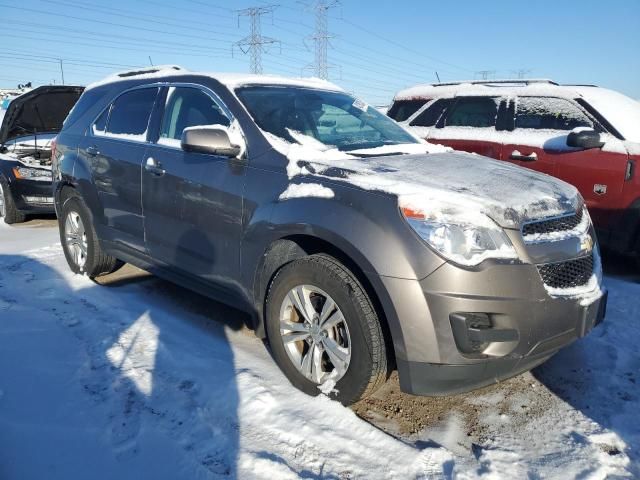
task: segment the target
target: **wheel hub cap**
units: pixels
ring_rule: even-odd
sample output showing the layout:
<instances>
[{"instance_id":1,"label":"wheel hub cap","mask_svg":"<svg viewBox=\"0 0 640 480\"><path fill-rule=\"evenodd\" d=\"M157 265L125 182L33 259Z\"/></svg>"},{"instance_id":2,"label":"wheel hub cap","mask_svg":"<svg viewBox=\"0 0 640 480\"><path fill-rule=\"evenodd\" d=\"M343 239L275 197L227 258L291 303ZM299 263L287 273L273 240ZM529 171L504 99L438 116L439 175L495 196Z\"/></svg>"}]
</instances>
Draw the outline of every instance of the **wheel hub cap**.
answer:
<instances>
[{"instance_id":1,"label":"wheel hub cap","mask_svg":"<svg viewBox=\"0 0 640 480\"><path fill-rule=\"evenodd\" d=\"M82 220L79 214L72 210L67 216L65 223L65 236L67 249L74 263L81 269L86 264L88 247L86 231Z\"/></svg>"},{"instance_id":2,"label":"wheel hub cap","mask_svg":"<svg viewBox=\"0 0 640 480\"><path fill-rule=\"evenodd\" d=\"M351 343L348 327L341 311L333 299L323 290L311 285L301 285L292 288L283 301L280 311L280 333L287 355L296 368L310 381L320 384L331 376L336 382L344 376L349 366L351 355Z\"/></svg>"}]
</instances>

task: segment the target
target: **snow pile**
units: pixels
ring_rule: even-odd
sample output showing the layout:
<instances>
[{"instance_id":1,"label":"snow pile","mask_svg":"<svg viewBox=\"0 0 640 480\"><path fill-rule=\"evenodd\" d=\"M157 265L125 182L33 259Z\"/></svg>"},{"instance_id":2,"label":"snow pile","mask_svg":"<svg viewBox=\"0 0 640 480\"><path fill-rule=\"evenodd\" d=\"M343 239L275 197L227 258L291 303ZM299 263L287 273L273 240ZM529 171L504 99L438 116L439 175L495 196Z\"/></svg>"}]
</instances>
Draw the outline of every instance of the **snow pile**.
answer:
<instances>
[{"instance_id":1,"label":"snow pile","mask_svg":"<svg viewBox=\"0 0 640 480\"><path fill-rule=\"evenodd\" d=\"M312 197L323 198L332 198L336 195L332 190L322 185L314 183L303 183L299 184L290 184L286 190L278 197L280 201L286 200L294 198Z\"/></svg>"}]
</instances>

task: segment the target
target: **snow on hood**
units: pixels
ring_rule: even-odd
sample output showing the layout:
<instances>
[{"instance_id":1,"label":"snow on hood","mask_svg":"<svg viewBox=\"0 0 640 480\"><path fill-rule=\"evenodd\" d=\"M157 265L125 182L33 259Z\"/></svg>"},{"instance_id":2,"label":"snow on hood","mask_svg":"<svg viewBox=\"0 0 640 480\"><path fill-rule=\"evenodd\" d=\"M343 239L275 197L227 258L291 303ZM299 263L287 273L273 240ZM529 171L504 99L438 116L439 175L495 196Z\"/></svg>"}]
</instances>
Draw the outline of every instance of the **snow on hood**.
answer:
<instances>
[{"instance_id":1,"label":"snow on hood","mask_svg":"<svg viewBox=\"0 0 640 480\"><path fill-rule=\"evenodd\" d=\"M404 205L425 212L431 219L445 221L453 219L494 228L492 221L505 228L519 228L523 222L574 212L582 206L582 200L576 188L553 177L475 154L453 151L449 148L427 143L393 145L370 149L344 152L324 144L306 135L290 130L290 135L300 143L290 143L268 132L262 132L274 148L288 158L287 172L290 179L300 175L328 177L350 183L364 189L381 191L397 195ZM406 153L402 155L387 156L392 153Z\"/></svg>"},{"instance_id":2,"label":"snow on hood","mask_svg":"<svg viewBox=\"0 0 640 480\"><path fill-rule=\"evenodd\" d=\"M434 219L445 221L452 219L487 226L487 217L505 228L519 228L523 222L574 212L581 207L582 201L578 192L573 186L549 176L515 166L476 155L458 152L428 154L331 161L297 162L298 173L337 178L365 189L381 191L397 195L405 205L424 212Z\"/></svg>"}]
</instances>

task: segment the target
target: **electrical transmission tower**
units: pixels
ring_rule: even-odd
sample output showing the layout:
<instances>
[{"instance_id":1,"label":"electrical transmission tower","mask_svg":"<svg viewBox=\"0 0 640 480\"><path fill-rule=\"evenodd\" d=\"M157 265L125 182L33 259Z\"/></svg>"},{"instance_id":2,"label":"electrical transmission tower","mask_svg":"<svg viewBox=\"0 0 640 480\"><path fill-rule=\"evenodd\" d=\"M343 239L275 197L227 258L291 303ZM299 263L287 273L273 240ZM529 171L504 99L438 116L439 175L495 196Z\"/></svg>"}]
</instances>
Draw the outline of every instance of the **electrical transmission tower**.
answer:
<instances>
[{"instance_id":1,"label":"electrical transmission tower","mask_svg":"<svg viewBox=\"0 0 640 480\"><path fill-rule=\"evenodd\" d=\"M272 14L277 6L265 6L263 7L252 7L238 11L238 25L240 22L240 17L246 16L250 18L250 35L235 43L233 47L237 47L245 54L250 53L250 64L251 73L258 74L263 74L262 59L262 53L266 50L264 46L279 43L279 41L270 37L264 37L261 33L261 16L268 14Z\"/></svg>"},{"instance_id":2,"label":"electrical transmission tower","mask_svg":"<svg viewBox=\"0 0 640 480\"><path fill-rule=\"evenodd\" d=\"M529 74L532 72L530 69L526 69L522 68L524 69L520 69L512 71L512 73L516 74L518 79L523 79Z\"/></svg>"},{"instance_id":3,"label":"electrical transmission tower","mask_svg":"<svg viewBox=\"0 0 640 480\"><path fill-rule=\"evenodd\" d=\"M482 80L488 80L490 76L491 77L495 75L495 70L483 70L475 72L475 73L480 76Z\"/></svg>"},{"instance_id":4,"label":"electrical transmission tower","mask_svg":"<svg viewBox=\"0 0 640 480\"><path fill-rule=\"evenodd\" d=\"M317 0L312 4L307 4L307 8L315 12L315 33L309 38L313 40L315 47L315 62L307 67L313 70L317 77L323 79L328 79L328 71L331 66L328 61L328 48L330 39L333 38L328 31L328 11L340 5L339 0Z\"/></svg>"}]
</instances>

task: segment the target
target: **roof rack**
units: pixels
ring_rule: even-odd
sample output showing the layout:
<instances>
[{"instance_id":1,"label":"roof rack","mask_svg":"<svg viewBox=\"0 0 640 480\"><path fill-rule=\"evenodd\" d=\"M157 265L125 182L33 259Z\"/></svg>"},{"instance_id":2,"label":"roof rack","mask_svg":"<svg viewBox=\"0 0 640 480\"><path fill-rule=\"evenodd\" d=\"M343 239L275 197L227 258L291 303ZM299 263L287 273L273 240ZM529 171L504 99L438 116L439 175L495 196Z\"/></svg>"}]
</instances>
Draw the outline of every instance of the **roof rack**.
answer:
<instances>
[{"instance_id":1,"label":"roof rack","mask_svg":"<svg viewBox=\"0 0 640 480\"><path fill-rule=\"evenodd\" d=\"M590 87L599 88L598 85L592 84L562 84L563 86L574 87Z\"/></svg>"},{"instance_id":2,"label":"roof rack","mask_svg":"<svg viewBox=\"0 0 640 480\"><path fill-rule=\"evenodd\" d=\"M540 84L559 85L558 83L553 81L549 79L502 79L498 80L484 80L462 81L455 82L435 83L430 85L435 87L444 86L452 86L465 84L480 85L501 85L510 84L508 85L517 84L527 85L534 84Z\"/></svg>"},{"instance_id":3,"label":"roof rack","mask_svg":"<svg viewBox=\"0 0 640 480\"><path fill-rule=\"evenodd\" d=\"M127 78L136 76L140 75L151 74L167 70L181 71L184 70L182 67L175 65L165 65L161 66L156 66L134 70L122 72L118 73L117 76L123 78Z\"/></svg>"}]
</instances>

